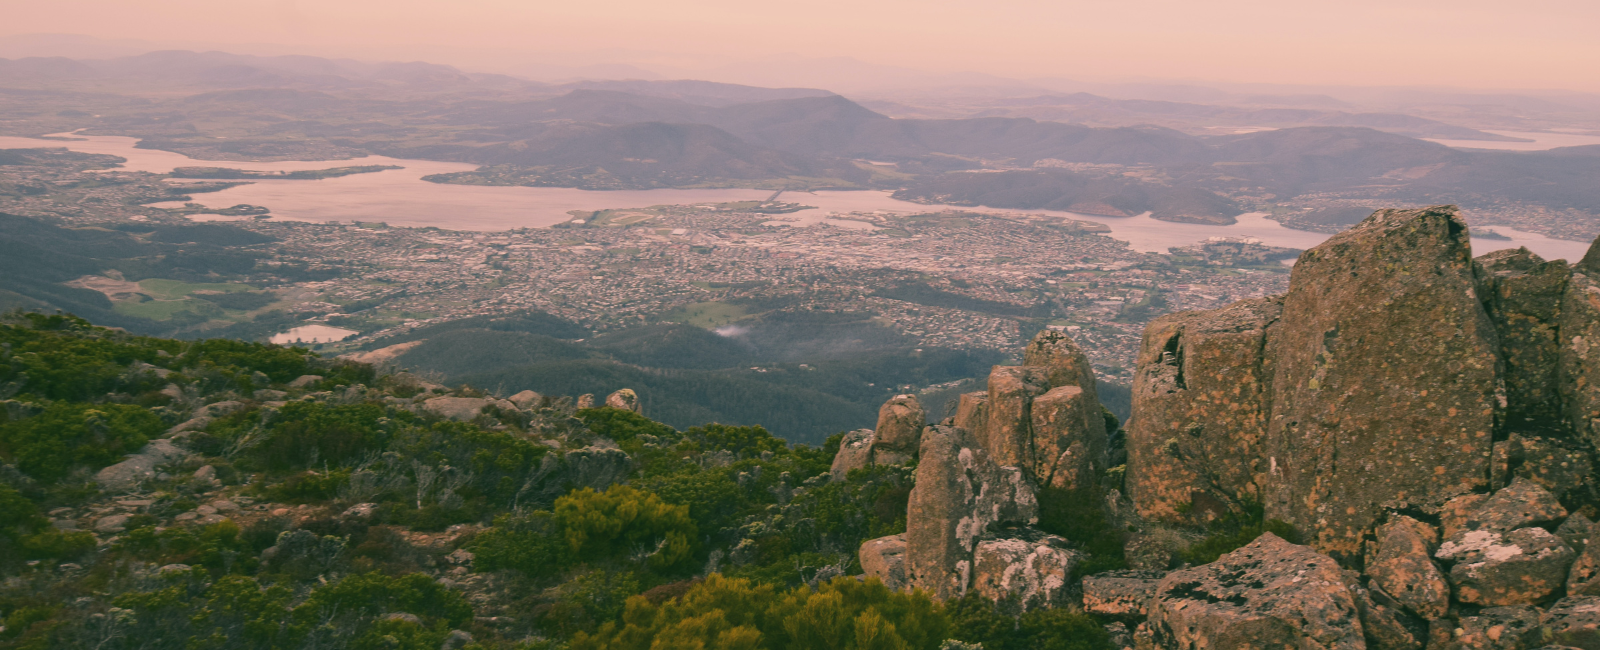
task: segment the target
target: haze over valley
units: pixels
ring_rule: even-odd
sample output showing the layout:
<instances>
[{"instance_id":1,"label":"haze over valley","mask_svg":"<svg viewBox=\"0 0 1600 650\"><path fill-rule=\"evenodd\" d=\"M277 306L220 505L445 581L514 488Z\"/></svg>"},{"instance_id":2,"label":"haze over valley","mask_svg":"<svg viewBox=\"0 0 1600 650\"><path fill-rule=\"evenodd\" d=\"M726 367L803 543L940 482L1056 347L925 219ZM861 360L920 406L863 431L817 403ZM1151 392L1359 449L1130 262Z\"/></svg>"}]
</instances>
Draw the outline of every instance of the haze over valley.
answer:
<instances>
[{"instance_id":1,"label":"haze over valley","mask_svg":"<svg viewBox=\"0 0 1600 650\"><path fill-rule=\"evenodd\" d=\"M1600 108L1593 6L1554 0L1523 10L1438 0L1309 8L1248 0L1187 3L738 3L238 2L67 0L0 10L0 195L0 648L399 648L475 650L695 647L963 650L1302 647L1396 650L1599 648L1600 369Z\"/></svg>"}]
</instances>

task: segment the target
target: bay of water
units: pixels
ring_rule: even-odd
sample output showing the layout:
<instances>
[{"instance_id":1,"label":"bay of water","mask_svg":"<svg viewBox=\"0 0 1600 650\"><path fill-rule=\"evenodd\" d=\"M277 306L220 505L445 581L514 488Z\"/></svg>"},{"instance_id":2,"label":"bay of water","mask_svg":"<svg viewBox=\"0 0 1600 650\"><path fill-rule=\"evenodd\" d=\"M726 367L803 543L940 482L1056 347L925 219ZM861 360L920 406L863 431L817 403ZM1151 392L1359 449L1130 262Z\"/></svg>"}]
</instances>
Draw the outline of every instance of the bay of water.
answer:
<instances>
[{"instance_id":1,"label":"bay of water","mask_svg":"<svg viewBox=\"0 0 1600 650\"><path fill-rule=\"evenodd\" d=\"M1490 133L1529 140L1532 142L1504 142L1469 140L1431 139L1428 140L1456 148L1519 151L1540 151L1563 147L1594 145L1600 144L1600 136L1569 133L1546 132L1498 131L1484 131Z\"/></svg>"},{"instance_id":2,"label":"bay of water","mask_svg":"<svg viewBox=\"0 0 1600 650\"><path fill-rule=\"evenodd\" d=\"M295 327L284 332L270 337L270 342L277 344L312 343L322 343L338 341L360 333L356 331L319 324Z\"/></svg>"},{"instance_id":3,"label":"bay of water","mask_svg":"<svg viewBox=\"0 0 1600 650\"><path fill-rule=\"evenodd\" d=\"M330 161L243 162L198 160L173 152L135 148L136 138L113 136L72 136L71 141L0 137L0 148L65 147L77 151L115 155L129 160L120 169L164 174L184 166L209 166L258 171L292 171L356 165L399 165L400 169L318 180L258 180L219 192L194 194L195 202L218 209L242 203L268 207L275 219L321 222L379 221L401 227L436 227L453 230L494 231L528 227L545 227L571 219L569 211L675 204L697 204L766 199L770 190L733 189L588 191L579 189L450 185L421 181L428 174L476 170L474 164L387 158L380 156ZM1261 214L1242 214L1235 225L1225 226L1175 223L1151 219L1148 215L1120 218L1041 210L1022 211L964 207L955 209L994 213L1021 212L1103 223L1112 229L1110 235L1143 252L1166 252L1169 247L1189 245L1214 237L1253 237L1269 245L1306 249L1325 241L1330 235L1287 228ZM829 218L851 212L913 213L947 209L895 200L885 191L785 192L780 199L818 208L775 217L773 221L805 226L863 227L863 222ZM1511 240L1472 239L1475 254L1524 245L1546 259L1579 259L1588 243L1553 239L1496 225L1492 227ZM177 207L179 202L151 205Z\"/></svg>"}]
</instances>

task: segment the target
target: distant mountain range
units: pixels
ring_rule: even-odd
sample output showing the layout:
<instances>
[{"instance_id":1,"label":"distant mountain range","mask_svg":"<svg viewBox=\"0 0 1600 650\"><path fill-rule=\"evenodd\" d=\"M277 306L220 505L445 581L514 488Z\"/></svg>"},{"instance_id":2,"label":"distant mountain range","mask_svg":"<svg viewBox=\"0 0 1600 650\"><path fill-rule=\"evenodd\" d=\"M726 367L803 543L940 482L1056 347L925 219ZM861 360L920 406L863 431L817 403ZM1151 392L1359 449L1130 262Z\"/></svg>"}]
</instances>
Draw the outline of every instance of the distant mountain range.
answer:
<instances>
[{"instance_id":1,"label":"distant mountain range","mask_svg":"<svg viewBox=\"0 0 1600 650\"><path fill-rule=\"evenodd\" d=\"M480 171L432 177L438 182L562 186L602 189L673 187L883 188L914 200L1025 209L1068 208L1105 215L1152 211L1158 218L1226 224L1240 210L1313 192L1332 192L1400 202L1520 203L1600 213L1600 146L1522 153L1457 150L1411 136L1493 139L1498 136L1410 115L1345 111L1335 106L1257 108L1163 101L1115 100L1082 93L992 100L1010 111L1075 119L1091 114L1130 119L1146 116L1299 126L1207 137L1152 124L1101 128L1014 115L944 119L895 119L822 89L773 89L698 81L588 81L554 85L424 63L370 63L299 56L264 57L175 51L104 60L41 58L0 61L0 99L14 118L0 128L18 136L74 129L142 137L142 146L213 158L385 155L478 163Z\"/></svg>"}]
</instances>

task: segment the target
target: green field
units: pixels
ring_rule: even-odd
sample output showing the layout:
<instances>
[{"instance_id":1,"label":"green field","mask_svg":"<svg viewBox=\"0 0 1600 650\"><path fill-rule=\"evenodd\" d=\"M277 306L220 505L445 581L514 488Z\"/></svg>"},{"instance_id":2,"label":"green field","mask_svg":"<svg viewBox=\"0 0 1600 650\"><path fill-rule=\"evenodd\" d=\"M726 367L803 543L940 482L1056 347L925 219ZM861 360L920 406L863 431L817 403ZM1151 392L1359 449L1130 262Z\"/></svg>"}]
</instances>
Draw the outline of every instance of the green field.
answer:
<instances>
[{"instance_id":1,"label":"green field","mask_svg":"<svg viewBox=\"0 0 1600 650\"><path fill-rule=\"evenodd\" d=\"M166 279L146 279L138 283L141 289L146 293L158 299L175 300L185 298L190 294L196 291L242 292L256 290L253 286L237 283L191 283Z\"/></svg>"},{"instance_id":2,"label":"green field","mask_svg":"<svg viewBox=\"0 0 1600 650\"><path fill-rule=\"evenodd\" d=\"M750 314L744 307L727 303L713 301L694 303L677 308L666 315L665 320L672 322L678 322L709 329L735 322Z\"/></svg>"}]
</instances>

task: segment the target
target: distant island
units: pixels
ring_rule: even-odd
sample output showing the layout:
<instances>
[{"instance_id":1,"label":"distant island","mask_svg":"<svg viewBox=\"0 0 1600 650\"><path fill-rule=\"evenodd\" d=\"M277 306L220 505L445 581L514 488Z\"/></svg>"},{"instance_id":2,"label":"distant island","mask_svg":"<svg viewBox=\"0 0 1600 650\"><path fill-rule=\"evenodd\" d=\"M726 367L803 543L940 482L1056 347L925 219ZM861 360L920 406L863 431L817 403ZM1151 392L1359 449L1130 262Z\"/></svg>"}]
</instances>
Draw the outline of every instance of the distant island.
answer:
<instances>
[{"instance_id":1,"label":"distant island","mask_svg":"<svg viewBox=\"0 0 1600 650\"><path fill-rule=\"evenodd\" d=\"M389 165L365 165L341 167L318 170L307 170L276 172L268 171L256 171L216 167L182 167L174 169L168 176L172 178L197 179L276 179L299 180L318 180L359 174L401 169L401 166Z\"/></svg>"}]
</instances>

